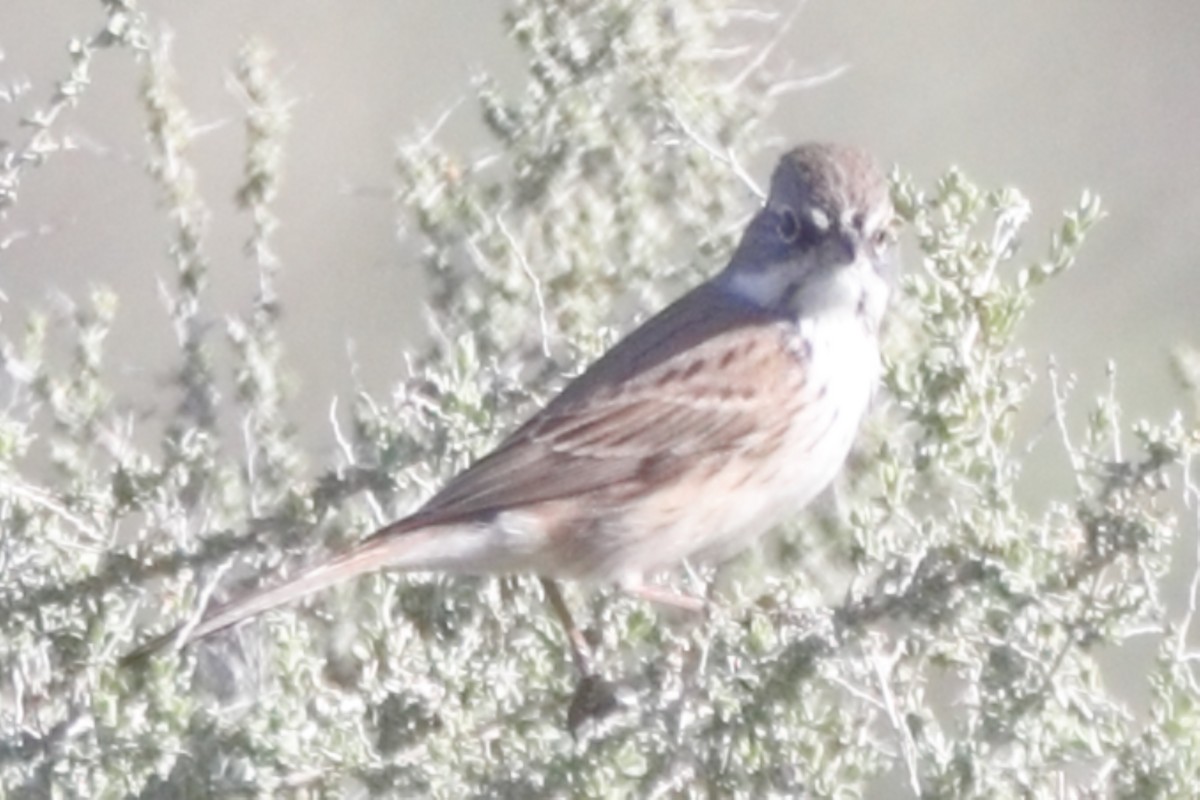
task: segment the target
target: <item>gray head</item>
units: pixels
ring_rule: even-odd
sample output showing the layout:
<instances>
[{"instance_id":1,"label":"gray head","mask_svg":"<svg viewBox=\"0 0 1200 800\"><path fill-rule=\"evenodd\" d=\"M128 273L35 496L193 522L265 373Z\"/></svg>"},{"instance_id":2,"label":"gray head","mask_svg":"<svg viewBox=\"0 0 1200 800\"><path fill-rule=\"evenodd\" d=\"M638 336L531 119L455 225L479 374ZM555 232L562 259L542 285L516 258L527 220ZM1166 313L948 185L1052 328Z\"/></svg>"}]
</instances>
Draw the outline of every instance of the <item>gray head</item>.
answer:
<instances>
[{"instance_id":1,"label":"gray head","mask_svg":"<svg viewBox=\"0 0 1200 800\"><path fill-rule=\"evenodd\" d=\"M791 314L810 314L825 310L854 310L874 329L883 315L895 267L891 228L894 217L887 181L875 161L861 149L840 145L818 143L801 145L783 156L774 171L766 204L752 220L720 282L757 304Z\"/></svg>"}]
</instances>

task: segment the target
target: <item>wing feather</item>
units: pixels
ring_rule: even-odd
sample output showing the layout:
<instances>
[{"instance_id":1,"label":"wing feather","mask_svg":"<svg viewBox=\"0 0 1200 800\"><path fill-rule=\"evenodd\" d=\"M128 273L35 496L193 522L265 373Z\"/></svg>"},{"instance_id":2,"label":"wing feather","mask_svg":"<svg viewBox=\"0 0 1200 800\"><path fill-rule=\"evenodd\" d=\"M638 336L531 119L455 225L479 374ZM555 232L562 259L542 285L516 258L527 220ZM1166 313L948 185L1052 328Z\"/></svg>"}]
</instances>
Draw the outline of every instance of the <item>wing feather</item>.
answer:
<instances>
[{"instance_id":1,"label":"wing feather","mask_svg":"<svg viewBox=\"0 0 1200 800\"><path fill-rule=\"evenodd\" d=\"M632 481L651 464L659 477L683 470L700 459L759 445L763 434L759 425L762 404L779 400L778 380L796 381L797 369L779 369L771 360L798 358L786 346L789 322L706 283L689 293L636 330L570 384L563 392L494 450L458 476L403 525L408 528L600 491ZM801 391L802 380L788 390ZM763 337L763 328L770 328L772 336Z\"/></svg>"}]
</instances>

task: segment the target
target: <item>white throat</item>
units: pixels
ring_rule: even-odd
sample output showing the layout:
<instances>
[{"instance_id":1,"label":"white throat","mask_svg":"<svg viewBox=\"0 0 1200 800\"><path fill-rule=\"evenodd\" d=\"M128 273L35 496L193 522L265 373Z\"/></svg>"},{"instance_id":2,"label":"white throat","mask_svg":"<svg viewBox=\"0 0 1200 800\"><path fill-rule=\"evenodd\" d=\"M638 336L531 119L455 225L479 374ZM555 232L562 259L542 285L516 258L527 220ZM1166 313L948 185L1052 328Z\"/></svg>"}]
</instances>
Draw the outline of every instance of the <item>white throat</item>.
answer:
<instances>
[{"instance_id":1,"label":"white throat","mask_svg":"<svg viewBox=\"0 0 1200 800\"><path fill-rule=\"evenodd\" d=\"M832 269L814 269L800 277L795 265L784 262L756 270L738 270L724 274L721 278L728 290L763 308L776 308L798 319L822 316L867 316L864 322L874 327L885 303L887 288L865 258L849 265Z\"/></svg>"}]
</instances>

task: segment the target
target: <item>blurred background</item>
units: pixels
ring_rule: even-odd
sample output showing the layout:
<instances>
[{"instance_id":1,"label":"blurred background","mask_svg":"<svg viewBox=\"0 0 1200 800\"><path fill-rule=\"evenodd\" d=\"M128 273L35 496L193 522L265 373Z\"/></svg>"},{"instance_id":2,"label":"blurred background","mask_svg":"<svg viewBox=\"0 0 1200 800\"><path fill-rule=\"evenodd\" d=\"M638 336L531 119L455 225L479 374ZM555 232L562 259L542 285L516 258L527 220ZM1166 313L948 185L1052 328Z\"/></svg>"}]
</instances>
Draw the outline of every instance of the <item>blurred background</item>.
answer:
<instances>
[{"instance_id":1,"label":"blurred background","mask_svg":"<svg viewBox=\"0 0 1200 800\"><path fill-rule=\"evenodd\" d=\"M1016 186L1031 199L1035 214L1025 233L1024 254L1039 259L1063 209L1074 206L1084 188L1102 194L1109 216L1091 237L1075 269L1044 291L1025 331L1036 365L1051 353L1089 389L1103 386L1107 358L1115 359L1127 413L1162 415L1179 402L1167 366L1172 345L1200 342L1200 274L1196 244L1200 205L1200 4L1160 1L1125 6L1081 0L984 0L809 0L770 57L774 67L799 77L829 77L783 97L770 124L783 144L818 137L861 143L928 186L953 163L985 187ZM212 262L212 309L249 309L257 273L242 251L251 222L233 203L242 163L241 103L229 83L236 50L251 35L274 47L281 79L295 104L275 241L282 260L283 329L298 390L294 404L312 464L328 463L332 442L325 421L332 398L351 392L352 369L366 389L384 393L402 373L405 346L423 335L420 271L391 201L394 144L451 113L440 135L449 146L469 156L487 145L470 98L470 79L483 69L513 89L523 83L516 51L502 34L500 4L475 0L361 0L351 5L303 0L210 0L200 3L143 2L157 30L170 30L181 92L202 135L191 153L213 216L207 250ZM109 349L109 362L130 394L152 405L176 349L158 283L172 280L167 221L159 211L156 185L146 178L137 68L123 51L99 52L88 92L55 125L76 147L25 173L18 204L0 223L0 331L18 336L28 306L52 302L56 292L81 300L88 285L116 288L122 301ZM5 0L0 6L0 85L26 89L12 103L0 103L0 139L23 141L19 118L42 106L69 68L67 42L101 25L101 4L64 0ZM745 166L762 184L775 154Z\"/></svg>"}]
</instances>

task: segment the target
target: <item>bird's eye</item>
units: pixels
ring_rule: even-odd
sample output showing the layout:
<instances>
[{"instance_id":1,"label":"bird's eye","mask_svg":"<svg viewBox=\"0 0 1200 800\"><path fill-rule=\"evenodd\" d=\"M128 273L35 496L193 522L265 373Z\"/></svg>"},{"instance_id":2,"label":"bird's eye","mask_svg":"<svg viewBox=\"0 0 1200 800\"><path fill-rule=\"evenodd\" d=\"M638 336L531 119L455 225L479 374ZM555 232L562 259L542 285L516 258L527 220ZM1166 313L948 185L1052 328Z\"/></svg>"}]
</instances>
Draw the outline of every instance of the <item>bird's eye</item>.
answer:
<instances>
[{"instance_id":1,"label":"bird's eye","mask_svg":"<svg viewBox=\"0 0 1200 800\"><path fill-rule=\"evenodd\" d=\"M779 214L777 226L778 233L783 240L788 243L796 242L800 234L800 225L795 213L793 210L785 208Z\"/></svg>"},{"instance_id":2,"label":"bird's eye","mask_svg":"<svg viewBox=\"0 0 1200 800\"><path fill-rule=\"evenodd\" d=\"M875 231L871 236L871 242L876 250L883 250L894 242L895 238L893 230L890 226L884 226Z\"/></svg>"}]
</instances>

